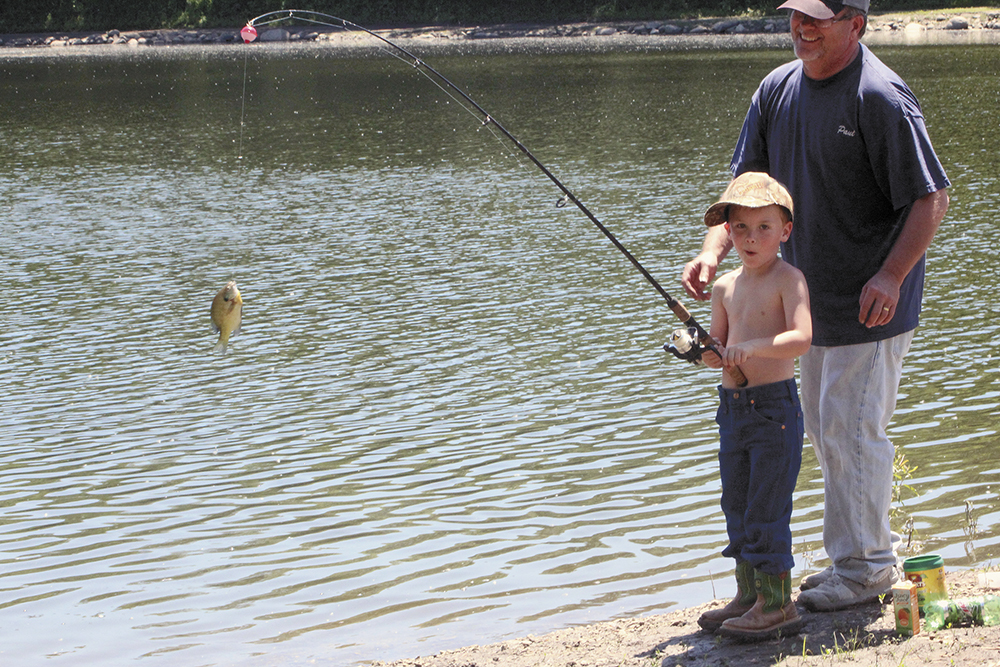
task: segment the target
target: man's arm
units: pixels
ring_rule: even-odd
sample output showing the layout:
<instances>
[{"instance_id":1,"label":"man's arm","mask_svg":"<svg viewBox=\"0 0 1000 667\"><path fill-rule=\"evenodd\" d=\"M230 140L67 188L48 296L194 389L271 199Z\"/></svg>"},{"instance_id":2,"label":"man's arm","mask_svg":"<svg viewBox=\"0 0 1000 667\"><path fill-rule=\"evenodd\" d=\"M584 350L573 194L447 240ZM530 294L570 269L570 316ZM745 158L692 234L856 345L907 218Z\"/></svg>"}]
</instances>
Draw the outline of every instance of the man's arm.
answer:
<instances>
[{"instance_id":1,"label":"man's arm","mask_svg":"<svg viewBox=\"0 0 1000 667\"><path fill-rule=\"evenodd\" d=\"M861 293L860 302L859 321L869 328L884 325L891 321L894 315L902 282L927 250L947 210L949 202L947 191L943 189L932 193L914 202L900 235L879 271L866 284Z\"/></svg>"},{"instance_id":2,"label":"man's arm","mask_svg":"<svg viewBox=\"0 0 1000 667\"><path fill-rule=\"evenodd\" d=\"M714 278L719 264L732 247L729 235L723 224L709 228L704 241L702 250L697 257L685 265L682 275L682 283L687 293L692 297L698 300L707 300L711 296L704 291Z\"/></svg>"}]
</instances>

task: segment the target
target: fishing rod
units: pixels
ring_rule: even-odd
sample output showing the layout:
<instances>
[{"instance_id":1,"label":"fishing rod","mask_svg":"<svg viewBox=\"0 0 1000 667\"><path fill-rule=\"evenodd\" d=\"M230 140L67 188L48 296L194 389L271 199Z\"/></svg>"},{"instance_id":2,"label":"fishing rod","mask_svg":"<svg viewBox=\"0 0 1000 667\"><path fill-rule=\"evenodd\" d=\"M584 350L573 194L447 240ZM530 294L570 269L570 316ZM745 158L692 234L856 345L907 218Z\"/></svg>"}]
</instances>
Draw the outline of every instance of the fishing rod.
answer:
<instances>
[{"instance_id":1,"label":"fishing rod","mask_svg":"<svg viewBox=\"0 0 1000 667\"><path fill-rule=\"evenodd\" d=\"M720 356L711 337L680 302L667 292L639 261L589 209L541 162L510 132L463 90L430 65L408 50L374 31L341 18L309 10L289 9L265 13L250 20L241 31L241 36L247 44L257 39L256 27L284 21L297 19L306 23L363 32L385 44L429 78L433 83L446 92L451 91L458 95L482 116L481 121L484 126L492 126L504 136L550 179L563 194L556 207L563 207L568 202L572 202L632 264L666 301L668 306L687 328L676 330L664 348L680 358L695 363L699 361L704 350L708 350ZM734 366L728 371L739 387L747 386L747 379L739 368Z\"/></svg>"}]
</instances>

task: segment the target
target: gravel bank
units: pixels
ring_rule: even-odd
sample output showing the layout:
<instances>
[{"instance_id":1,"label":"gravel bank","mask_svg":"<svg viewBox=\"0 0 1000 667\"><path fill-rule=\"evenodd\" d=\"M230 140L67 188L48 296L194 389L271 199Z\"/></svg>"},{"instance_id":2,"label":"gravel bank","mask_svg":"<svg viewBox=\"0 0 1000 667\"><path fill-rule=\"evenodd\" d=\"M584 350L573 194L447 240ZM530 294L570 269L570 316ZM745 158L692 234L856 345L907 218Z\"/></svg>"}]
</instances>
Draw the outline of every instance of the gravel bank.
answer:
<instances>
[{"instance_id":1,"label":"gravel bank","mask_svg":"<svg viewBox=\"0 0 1000 667\"><path fill-rule=\"evenodd\" d=\"M391 39L400 37L430 40L485 40L538 37L545 38L602 37L610 40L627 36L654 36L779 34L788 32L787 16L760 18L713 18L692 20L632 22L541 24L518 24L448 27L432 26L376 28L378 32ZM242 44L238 27L225 29L199 30L175 30L109 31L101 33L69 33L0 35L0 48L83 48L96 45L112 45L135 48L159 46L209 44ZM1000 31L1000 9L969 13L937 12L873 15L870 19L869 31L873 33L918 33L926 31ZM263 42L304 41L338 41L346 35L341 29L290 27L261 27L259 40Z\"/></svg>"}]
</instances>

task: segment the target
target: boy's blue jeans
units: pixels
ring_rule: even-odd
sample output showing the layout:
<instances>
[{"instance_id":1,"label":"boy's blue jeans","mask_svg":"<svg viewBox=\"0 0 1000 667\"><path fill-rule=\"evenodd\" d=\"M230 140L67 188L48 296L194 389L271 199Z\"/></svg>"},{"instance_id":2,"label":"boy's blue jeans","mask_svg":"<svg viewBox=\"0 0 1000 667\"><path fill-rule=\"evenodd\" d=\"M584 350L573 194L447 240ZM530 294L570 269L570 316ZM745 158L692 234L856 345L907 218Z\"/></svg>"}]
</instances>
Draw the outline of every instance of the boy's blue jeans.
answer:
<instances>
[{"instance_id":1,"label":"boy's blue jeans","mask_svg":"<svg viewBox=\"0 0 1000 667\"><path fill-rule=\"evenodd\" d=\"M722 487L722 508L725 515L730 543L721 554L749 563L755 569L775 576L793 568L790 522L793 493L801 464L803 440L803 416L794 378L782 382L740 389L719 388L720 402L716 420L719 426L720 440L719 456Z\"/></svg>"}]
</instances>

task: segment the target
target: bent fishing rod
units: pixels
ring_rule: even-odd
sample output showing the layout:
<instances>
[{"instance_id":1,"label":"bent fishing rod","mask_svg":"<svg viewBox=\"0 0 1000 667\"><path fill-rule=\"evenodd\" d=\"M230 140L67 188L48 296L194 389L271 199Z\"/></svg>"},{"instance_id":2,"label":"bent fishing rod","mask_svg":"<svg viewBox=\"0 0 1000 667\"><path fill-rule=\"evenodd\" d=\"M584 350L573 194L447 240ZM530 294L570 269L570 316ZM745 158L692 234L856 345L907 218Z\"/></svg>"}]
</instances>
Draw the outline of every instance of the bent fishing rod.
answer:
<instances>
[{"instance_id":1,"label":"bent fishing rod","mask_svg":"<svg viewBox=\"0 0 1000 667\"><path fill-rule=\"evenodd\" d=\"M481 117L481 123L485 126L492 126L504 136L540 170L548 177L563 194L556 206L561 207L571 201L632 264L666 301L668 306L688 330L675 331L670 343L663 347L682 359L697 363L703 350L708 350L720 356L711 337L680 302L667 292L639 261L589 209L519 140L463 90L430 65L408 50L374 31L341 18L308 10L287 9L265 13L250 20L241 31L241 36L247 44L253 41L258 37L256 27L288 20L298 20L306 23L363 32L390 47L390 53L410 63L446 93L450 90L471 106ZM747 379L740 369L735 366L727 370L739 387L747 386Z\"/></svg>"}]
</instances>

